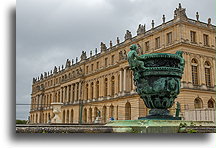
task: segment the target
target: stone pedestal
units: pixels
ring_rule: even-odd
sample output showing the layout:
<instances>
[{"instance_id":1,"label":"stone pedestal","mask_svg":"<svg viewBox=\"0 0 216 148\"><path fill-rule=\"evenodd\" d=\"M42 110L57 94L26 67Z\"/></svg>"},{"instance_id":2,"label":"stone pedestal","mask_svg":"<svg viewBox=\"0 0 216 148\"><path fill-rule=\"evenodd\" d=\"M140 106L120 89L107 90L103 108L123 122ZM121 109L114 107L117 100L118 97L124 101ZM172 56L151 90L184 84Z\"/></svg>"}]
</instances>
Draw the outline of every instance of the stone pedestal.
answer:
<instances>
[{"instance_id":1,"label":"stone pedestal","mask_svg":"<svg viewBox=\"0 0 216 148\"><path fill-rule=\"evenodd\" d=\"M62 123L61 110L61 106L62 108L63 103L62 103L54 102L56 103L51 103L53 110L54 116L51 120L51 123Z\"/></svg>"},{"instance_id":2,"label":"stone pedestal","mask_svg":"<svg viewBox=\"0 0 216 148\"><path fill-rule=\"evenodd\" d=\"M96 117L95 121L94 122L95 124L99 124L103 122L102 121L101 117Z\"/></svg>"},{"instance_id":3,"label":"stone pedestal","mask_svg":"<svg viewBox=\"0 0 216 148\"><path fill-rule=\"evenodd\" d=\"M113 128L113 132L120 133L165 133L192 133L190 132L197 133L195 132L199 133L201 129L202 130L207 130L211 128L215 129L215 125L214 122L208 121L192 121L172 120L151 120L145 119L147 120L125 120L111 121L104 126L106 126L110 127L111 125ZM114 128L117 127L119 128Z\"/></svg>"}]
</instances>

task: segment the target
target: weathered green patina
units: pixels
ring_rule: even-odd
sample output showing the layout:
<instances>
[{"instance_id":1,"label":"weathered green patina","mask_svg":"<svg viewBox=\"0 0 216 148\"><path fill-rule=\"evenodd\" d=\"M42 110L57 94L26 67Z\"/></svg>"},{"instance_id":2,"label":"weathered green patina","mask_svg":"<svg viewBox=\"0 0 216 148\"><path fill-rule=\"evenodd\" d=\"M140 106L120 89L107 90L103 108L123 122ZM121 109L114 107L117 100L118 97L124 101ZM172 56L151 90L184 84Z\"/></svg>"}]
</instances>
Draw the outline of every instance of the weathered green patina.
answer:
<instances>
[{"instance_id":1,"label":"weathered green patina","mask_svg":"<svg viewBox=\"0 0 216 148\"><path fill-rule=\"evenodd\" d=\"M169 111L168 108L171 108L174 103L175 99L179 93L180 89L180 81L184 70L184 66L185 62L182 56L183 51L177 51L176 54L163 53L159 53L145 54L138 57L137 51L137 47L134 43L130 48L128 55L128 60L130 67L133 72L135 85L136 85L136 90L139 95L143 99L146 106L151 109L149 112L149 116L140 119L179 119L173 117L169 115Z\"/></svg>"}]
</instances>

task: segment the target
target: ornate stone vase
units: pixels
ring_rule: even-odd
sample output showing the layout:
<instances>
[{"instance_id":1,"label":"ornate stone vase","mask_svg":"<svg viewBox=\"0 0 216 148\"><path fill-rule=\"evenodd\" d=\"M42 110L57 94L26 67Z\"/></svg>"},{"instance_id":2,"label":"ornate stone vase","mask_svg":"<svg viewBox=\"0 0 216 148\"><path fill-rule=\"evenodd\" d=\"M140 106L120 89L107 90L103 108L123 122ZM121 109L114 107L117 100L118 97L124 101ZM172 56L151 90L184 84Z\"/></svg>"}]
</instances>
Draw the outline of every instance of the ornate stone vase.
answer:
<instances>
[{"instance_id":1,"label":"ornate stone vase","mask_svg":"<svg viewBox=\"0 0 216 148\"><path fill-rule=\"evenodd\" d=\"M184 65L185 63L182 57L182 51L177 51L176 54L162 53L158 53L146 54L138 56L136 51L138 46L134 45L130 46L131 51L128 54L128 60L130 68L133 72L135 85L136 87L136 91L140 97L144 100L146 107L151 109L148 116L139 118L140 119L176 119L170 115L168 109L172 107L174 103L175 97L176 99L180 91L180 82L184 69Z\"/></svg>"}]
</instances>

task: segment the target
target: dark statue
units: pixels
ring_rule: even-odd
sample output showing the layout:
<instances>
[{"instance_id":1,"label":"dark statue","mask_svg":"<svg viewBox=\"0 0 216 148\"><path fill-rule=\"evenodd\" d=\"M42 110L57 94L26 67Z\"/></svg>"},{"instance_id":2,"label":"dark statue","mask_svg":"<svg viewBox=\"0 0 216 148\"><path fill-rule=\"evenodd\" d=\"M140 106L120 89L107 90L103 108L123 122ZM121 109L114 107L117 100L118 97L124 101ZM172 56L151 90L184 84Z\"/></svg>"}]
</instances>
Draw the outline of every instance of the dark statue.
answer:
<instances>
[{"instance_id":1,"label":"dark statue","mask_svg":"<svg viewBox=\"0 0 216 148\"><path fill-rule=\"evenodd\" d=\"M159 53L145 54L138 57L137 49L137 45L132 45L129 52L127 56L130 68L133 72L136 89L137 92L144 101L146 107L151 109L147 117L142 117L139 119L179 119L169 115L169 111L168 109L172 107L175 99L180 92L180 81L184 70L184 66L185 62L182 56L183 51L177 51L176 54L163 53Z\"/></svg>"}]
</instances>

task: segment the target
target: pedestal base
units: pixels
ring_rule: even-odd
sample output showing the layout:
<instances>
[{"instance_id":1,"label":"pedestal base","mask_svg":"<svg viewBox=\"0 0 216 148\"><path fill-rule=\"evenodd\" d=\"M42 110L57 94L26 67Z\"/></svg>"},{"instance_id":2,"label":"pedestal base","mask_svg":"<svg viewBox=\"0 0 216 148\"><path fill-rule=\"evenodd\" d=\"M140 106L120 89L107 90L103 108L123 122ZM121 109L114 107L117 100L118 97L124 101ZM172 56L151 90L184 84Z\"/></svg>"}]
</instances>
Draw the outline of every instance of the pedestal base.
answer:
<instances>
[{"instance_id":1,"label":"pedestal base","mask_svg":"<svg viewBox=\"0 0 216 148\"><path fill-rule=\"evenodd\" d=\"M181 120L181 117L174 117L170 115L166 115L160 116L148 115L150 116L142 117L137 118L140 120L147 120L151 119L158 120Z\"/></svg>"},{"instance_id":2,"label":"pedestal base","mask_svg":"<svg viewBox=\"0 0 216 148\"><path fill-rule=\"evenodd\" d=\"M215 131L215 126L214 122L210 121L192 121L172 120L151 120L145 119L147 120L125 120L111 121L104 126L112 126L114 131L118 133L118 132L123 133L121 132L128 133L192 133L190 132L199 133L211 132L214 133ZM119 127L117 128L114 127Z\"/></svg>"},{"instance_id":3,"label":"pedestal base","mask_svg":"<svg viewBox=\"0 0 216 148\"><path fill-rule=\"evenodd\" d=\"M101 117L96 117L95 121L94 122L95 124L99 124L103 122L102 121Z\"/></svg>"}]
</instances>

